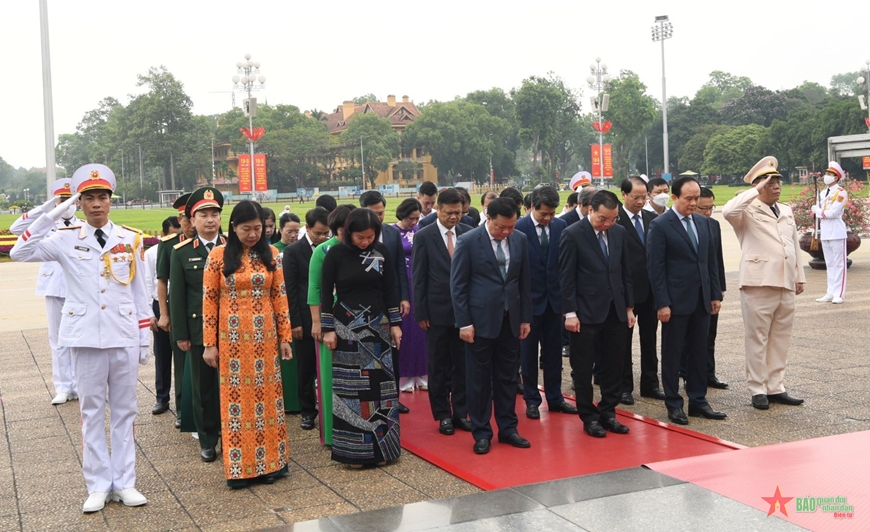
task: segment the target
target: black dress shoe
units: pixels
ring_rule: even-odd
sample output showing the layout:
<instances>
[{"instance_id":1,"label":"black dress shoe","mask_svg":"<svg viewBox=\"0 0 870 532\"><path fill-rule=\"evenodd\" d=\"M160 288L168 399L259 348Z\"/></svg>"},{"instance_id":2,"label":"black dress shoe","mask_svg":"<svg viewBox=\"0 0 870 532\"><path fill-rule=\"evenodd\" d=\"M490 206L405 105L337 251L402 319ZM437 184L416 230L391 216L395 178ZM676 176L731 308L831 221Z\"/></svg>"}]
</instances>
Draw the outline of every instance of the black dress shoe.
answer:
<instances>
[{"instance_id":1,"label":"black dress shoe","mask_svg":"<svg viewBox=\"0 0 870 532\"><path fill-rule=\"evenodd\" d=\"M307 415L303 414L301 419L300 428L303 430L311 430L315 428L315 416L309 414Z\"/></svg>"},{"instance_id":2,"label":"black dress shoe","mask_svg":"<svg viewBox=\"0 0 870 532\"><path fill-rule=\"evenodd\" d=\"M642 397L650 398L658 400L665 400L666 396L661 388L656 388L648 393L641 393Z\"/></svg>"},{"instance_id":3,"label":"black dress shoe","mask_svg":"<svg viewBox=\"0 0 870 532\"><path fill-rule=\"evenodd\" d=\"M792 396L785 392L779 394L767 395L767 400L771 403L777 403L794 406L800 405L804 403L803 399L796 398Z\"/></svg>"},{"instance_id":4,"label":"black dress shoe","mask_svg":"<svg viewBox=\"0 0 870 532\"><path fill-rule=\"evenodd\" d=\"M710 404L698 407L689 406L688 413L689 416L698 417L703 417L707 419L718 420L722 420L726 418L727 414L723 412L713 410Z\"/></svg>"},{"instance_id":5,"label":"black dress shoe","mask_svg":"<svg viewBox=\"0 0 870 532\"><path fill-rule=\"evenodd\" d=\"M717 377L713 376L713 377L708 378L707 383L708 388L727 389L729 385L725 382L719 380Z\"/></svg>"},{"instance_id":6,"label":"black dress shoe","mask_svg":"<svg viewBox=\"0 0 870 532\"><path fill-rule=\"evenodd\" d=\"M524 387L521 383L517 385L517 395L523 395L524 393Z\"/></svg>"},{"instance_id":7,"label":"black dress shoe","mask_svg":"<svg viewBox=\"0 0 870 532\"><path fill-rule=\"evenodd\" d=\"M682 409L668 409L668 419L672 422L681 425L688 425L688 419Z\"/></svg>"},{"instance_id":8,"label":"black dress shoe","mask_svg":"<svg viewBox=\"0 0 870 532\"><path fill-rule=\"evenodd\" d=\"M633 397L632 394L628 393L623 393L620 399L620 403L626 405L632 405L636 402L635 401Z\"/></svg>"},{"instance_id":9,"label":"black dress shoe","mask_svg":"<svg viewBox=\"0 0 870 532\"><path fill-rule=\"evenodd\" d=\"M439 432L444 435L453 435L455 432L453 424L451 418L442 419L439 423Z\"/></svg>"},{"instance_id":10,"label":"black dress shoe","mask_svg":"<svg viewBox=\"0 0 870 532\"><path fill-rule=\"evenodd\" d=\"M174 423L174 427L177 429L181 429L182 424L181 419L177 418Z\"/></svg>"},{"instance_id":11,"label":"black dress shoe","mask_svg":"<svg viewBox=\"0 0 870 532\"><path fill-rule=\"evenodd\" d=\"M605 430L602 426L598 421L593 421L589 422L584 422L584 431L590 436L598 438L602 438L606 436Z\"/></svg>"},{"instance_id":12,"label":"black dress shoe","mask_svg":"<svg viewBox=\"0 0 870 532\"><path fill-rule=\"evenodd\" d=\"M397 408L400 414L406 414L410 411L408 407L399 402Z\"/></svg>"},{"instance_id":13,"label":"black dress shoe","mask_svg":"<svg viewBox=\"0 0 870 532\"><path fill-rule=\"evenodd\" d=\"M214 448L207 448L201 450L200 455L203 462L211 462L215 461L216 457L216 452Z\"/></svg>"},{"instance_id":14,"label":"black dress shoe","mask_svg":"<svg viewBox=\"0 0 870 532\"><path fill-rule=\"evenodd\" d=\"M506 437L499 436L498 440L500 444L501 443L506 443L514 447L521 448L530 448L530 442L521 436L517 433L514 433Z\"/></svg>"},{"instance_id":15,"label":"black dress shoe","mask_svg":"<svg viewBox=\"0 0 870 532\"><path fill-rule=\"evenodd\" d=\"M565 401L564 401L557 406L548 410L551 412L555 412L569 414L577 415L578 411L576 407Z\"/></svg>"},{"instance_id":16,"label":"black dress shoe","mask_svg":"<svg viewBox=\"0 0 870 532\"><path fill-rule=\"evenodd\" d=\"M532 405L527 407L526 412L526 416L530 419L536 419L534 420L540 419L540 414L538 406Z\"/></svg>"},{"instance_id":17,"label":"black dress shoe","mask_svg":"<svg viewBox=\"0 0 870 532\"><path fill-rule=\"evenodd\" d=\"M473 447L474 453L480 455L489 453L490 447L490 441L486 439L481 439L476 441Z\"/></svg>"},{"instance_id":18,"label":"black dress shoe","mask_svg":"<svg viewBox=\"0 0 870 532\"><path fill-rule=\"evenodd\" d=\"M164 413L169 410L169 403L163 403L157 402L150 412L154 415L159 415Z\"/></svg>"},{"instance_id":19,"label":"black dress shoe","mask_svg":"<svg viewBox=\"0 0 870 532\"><path fill-rule=\"evenodd\" d=\"M768 396L764 394L757 394L753 395L751 401L754 408L762 410L767 410L769 407L769 403Z\"/></svg>"},{"instance_id":20,"label":"black dress shoe","mask_svg":"<svg viewBox=\"0 0 870 532\"><path fill-rule=\"evenodd\" d=\"M626 434L630 432L629 428L623 425L614 418L600 418L599 423L602 427L611 432L618 434Z\"/></svg>"},{"instance_id":21,"label":"black dress shoe","mask_svg":"<svg viewBox=\"0 0 870 532\"><path fill-rule=\"evenodd\" d=\"M472 425L469 419L465 418L453 418L453 423L454 427L468 432L472 432Z\"/></svg>"},{"instance_id":22,"label":"black dress shoe","mask_svg":"<svg viewBox=\"0 0 870 532\"><path fill-rule=\"evenodd\" d=\"M563 346L562 349L562 357L568 358L570 355L570 350L569 346Z\"/></svg>"}]
</instances>

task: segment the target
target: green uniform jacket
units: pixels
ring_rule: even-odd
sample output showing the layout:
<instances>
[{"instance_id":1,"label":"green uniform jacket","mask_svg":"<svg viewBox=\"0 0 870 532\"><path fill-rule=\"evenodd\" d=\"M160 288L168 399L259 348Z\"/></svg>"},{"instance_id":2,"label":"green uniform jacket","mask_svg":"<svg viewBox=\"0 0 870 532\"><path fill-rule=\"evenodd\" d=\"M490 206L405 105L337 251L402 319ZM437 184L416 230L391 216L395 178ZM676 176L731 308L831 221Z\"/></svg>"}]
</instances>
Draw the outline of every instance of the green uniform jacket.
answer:
<instances>
[{"instance_id":1,"label":"green uniform jacket","mask_svg":"<svg viewBox=\"0 0 870 532\"><path fill-rule=\"evenodd\" d=\"M170 293L169 304L172 332L176 341L189 340L194 345L203 345L202 333L203 329L202 316L203 282L203 274L209 251L197 236L189 240L175 244L171 254L169 283L172 288ZM218 245L225 244L225 239L221 236L218 241Z\"/></svg>"},{"instance_id":2,"label":"green uniform jacket","mask_svg":"<svg viewBox=\"0 0 870 532\"><path fill-rule=\"evenodd\" d=\"M156 279L162 279L169 280L170 274L170 260L174 245L187 239L181 231L170 237L159 240L156 263Z\"/></svg>"}]
</instances>

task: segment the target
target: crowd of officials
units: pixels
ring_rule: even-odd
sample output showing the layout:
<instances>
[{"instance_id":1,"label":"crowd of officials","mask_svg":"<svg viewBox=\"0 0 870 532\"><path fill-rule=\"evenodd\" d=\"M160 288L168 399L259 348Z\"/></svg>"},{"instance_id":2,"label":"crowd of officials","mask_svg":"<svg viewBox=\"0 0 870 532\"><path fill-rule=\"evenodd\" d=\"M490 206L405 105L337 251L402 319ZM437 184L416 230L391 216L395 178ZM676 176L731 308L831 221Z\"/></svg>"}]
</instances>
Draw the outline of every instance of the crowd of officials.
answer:
<instances>
[{"instance_id":1,"label":"crowd of officials","mask_svg":"<svg viewBox=\"0 0 870 532\"><path fill-rule=\"evenodd\" d=\"M707 387L728 388L715 373L715 341L719 310L726 291L721 234L712 192L688 176L670 182L636 175L622 181L620 195L583 183L563 207L557 189L541 185L525 196L514 188L484 194L478 211L466 190L423 183L417 195L398 204L395 223L384 219L387 201L378 191L363 192L356 208L324 194L302 218L286 207L280 215L247 199L232 206L226 235L221 228L225 198L217 188L203 187L176 200L177 215L165 219L159 245L144 251L142 232L113 224L108 216L116 180L110 168L92 163L54 184L50 201L18 219L12 228L20 237L11 253L14 260L41 261L39 292L46 296L56 404L79 399L84 443L83 470L89 495L82 510L96 512L112 499L134 507L148 502L135 488L136 365L148 363L153 343L156 371L154 416L168 412L174 381L175 427L196 437L204 463L222 455L227 484L235 489L253 482L273 483L288 471L287 413L298 414L302 430L320 429L320 440L331 447L332 458L353 468L388 464L400 457L400 413L408 413L401 394L427 392L436 431L447 437L461 430L472 434L474 454L487 454L493 441L525 449L532 444L517 432L516 394L522 394L527 419L539 420L544 399L548 412L578 415L589 437L630 433L614 416L617 404L633 404L636 381L641 396L663 401L670 422L686 425L690 416L725 419L706 399ZM794 405L803 403L786 392L783 380L796 296L805 282L793 212L779 201L780 178L774 157L765 157L744 178L752 187L725 204L723 216L735 229L742 248L739 287L746 332L746 363L753 408L768 409L771 402ZM813 210L821 220L840 220L846 197L837 184L843 171L831 162L827 193ZM822 302L843 302L846 273L835 268ZM569 360L577 406L565 401L561 387L563 356ZM640 371L631 366L634 326L639 329ZM110 411L109 450L104 423L106 405ZM821 241L832 240L832 231L821 228ZM600 387L600 401L593 402L593 385ZM687 410L678 384L684 379ZM661 323L661 350L655 345ZM74 217L78 204L85 220Z\"/></svg>"}]
</instances>

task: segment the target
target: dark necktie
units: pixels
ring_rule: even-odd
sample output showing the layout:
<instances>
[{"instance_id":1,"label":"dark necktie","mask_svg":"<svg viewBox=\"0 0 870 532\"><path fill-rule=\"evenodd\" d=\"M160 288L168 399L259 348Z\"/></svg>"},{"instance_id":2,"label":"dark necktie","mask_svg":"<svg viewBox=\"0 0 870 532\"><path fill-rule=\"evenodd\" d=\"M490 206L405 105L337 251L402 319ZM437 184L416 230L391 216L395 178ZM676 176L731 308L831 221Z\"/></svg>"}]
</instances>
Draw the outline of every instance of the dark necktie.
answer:
<instances>
[{"instance_id":1,"label":"dark necktie","mask_svg":"<svg viewBox=\"0 0 870 532\"><path fill-rule=\"evenodd\" d=\"M102 248L104 247L106 242L105 238L105 234L101 229L97 229L94 234L97 240L101 247Z\"/></svg>"},{"instance_id":2,"label":"dark necktie","mask_svg":"<svg viewBox=\"0 0 870 532\"><path fill-rule=\"evenodd\" d=\"M546 226L541 225L540 243L544 256L548 256L549 246L549 239Z\"/></svg>"},{"instance_id":3,"label":"dark necktie","mask_svg":"<svg viewBox=\"0 0 870 532\"><path fill-rule=\"evenodd\" d=\"M772 204L770 207L775 217L778 218L779 216L779 212L777 207L776 204Z\"/></svg>"},{"instance_id":4,"label":"dark necktie","mask_svg":"<svg viewBox=\"0 0 870 532\"><path fill-rule=\"evenodd\" d=\"M213 249L215 245L213 242L210 242L206 244L206 247L209 252Z\"/></svg>"},{"instance_id":5,"label":"dark necktie","mask_svg":"<svg viewBox=\"0 0 870 532\"><path fill-rule=\"evenodd\" d=\"M65 219L64 221L64 225L68 227L70 226L72 222L69 220Z\"/></svg>"},{"instance_id":6,"label":"dark necktie","mask_svg":"<svg viewBox=\"0 0 870 532\"><path fill-rule=\"evenodd\" d=\"M691 219L688 215L682 219L685 224L688 235L694 250L697 252L698 250L698 242L697 237L694 230L692 226Z\"/></svg>"},{"instance_id":7,"label":"dark necktie","mask_svg":"<svg viewBox=\"0 0 870 532\"><path fill-rule=\"evenodd\" d=\"M607 244L604 239L604 231L599 231L598 235L598 239L601 249L606 260L609 261L609 255L608 251Z\"/></svg>"},{"instance_id":8,"label":"dark necktie","mask_svg":"<svg viewBox=\"0 0 870 532\"><path fill-rule=\"evenodd\" d=\"M504 280L506 280L506 256L501 246L502 240L495 239L497 245L496 250L496 256L499 267L500 272Z\"/></svg>"},{"instance_id":9,"label":"dark necktie","mask_svg":"<svg viewBox=\"0 0 870 532\"><path fill-rule=\"evenodd\" d=\"M633 217L634 222L634 226L642 243L645 243L645 237L639 214L635 214Z\"/></svg>"}]
</instances>

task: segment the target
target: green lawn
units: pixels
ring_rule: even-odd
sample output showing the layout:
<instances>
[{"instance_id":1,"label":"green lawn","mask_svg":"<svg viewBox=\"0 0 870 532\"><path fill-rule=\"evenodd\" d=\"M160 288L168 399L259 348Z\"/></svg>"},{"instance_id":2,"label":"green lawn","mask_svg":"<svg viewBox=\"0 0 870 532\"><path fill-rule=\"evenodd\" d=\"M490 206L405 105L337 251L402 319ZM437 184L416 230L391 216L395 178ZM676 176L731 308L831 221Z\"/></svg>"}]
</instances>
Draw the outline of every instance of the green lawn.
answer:
<instances>
[{"instance_id":1,"label":"green lawn","mask_svg":"<svg viewBox=\"0 0 870 532\"><path fill-rule=\"evenodd\" d=\"M175 212L173 208L151 209L132 208L126 209L117 207L112 209L110 217L116 223L136 228L150 234L159 234L163 219ZM716 205L720 207L742 190L746 190L747 187L714 186L713 190L716 197ZM386 220L391 223L395 222L395 210L404 198L388 198ZM787 202L793 196L800 192L801 186L784 185L781 202ZM292 211L296 213L304 220L304 213L315 206L312 201L301 205L297 203L290 204ZM18 215L0 215L0 230L7 229L17 219ZM271 208L279 215L286 203L264 204ZM223 217L223 225L226 230L232 206L228 206ZM480 209L480 195L472 195L472 205ZM563 190L560 194L564 202L567 198L569 192ZM356 203L355 199L339 200L339 203Z\"/></svg>"}]
</instances>

